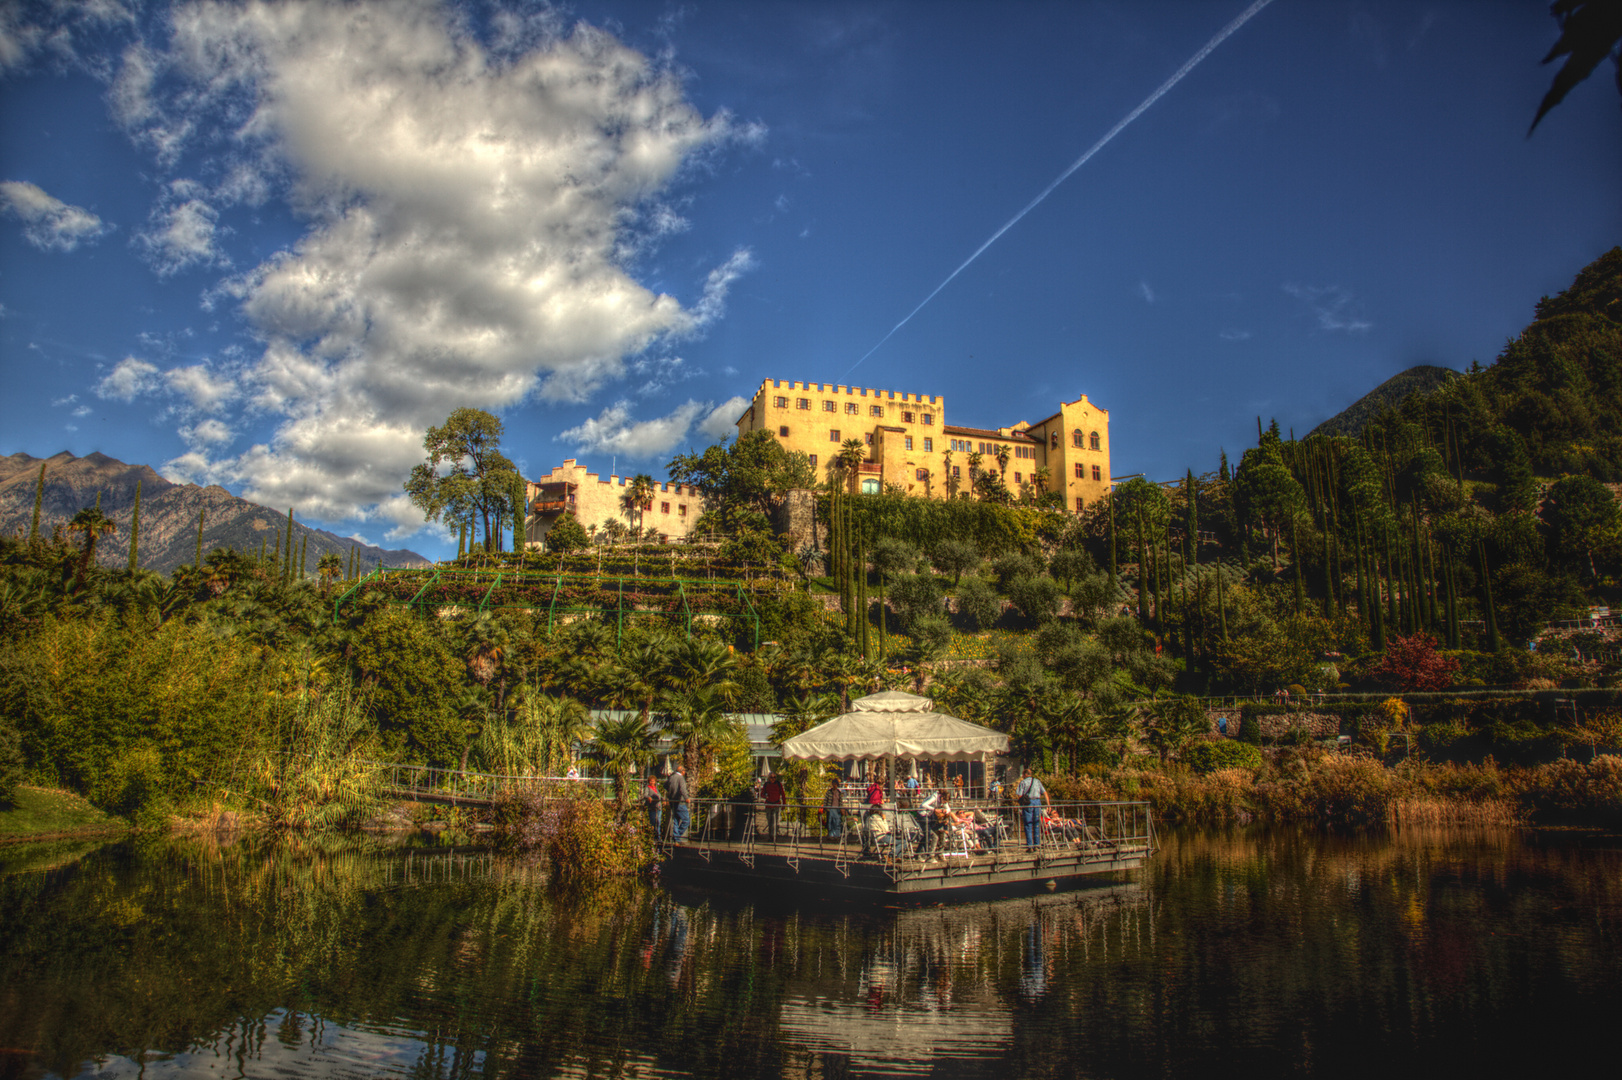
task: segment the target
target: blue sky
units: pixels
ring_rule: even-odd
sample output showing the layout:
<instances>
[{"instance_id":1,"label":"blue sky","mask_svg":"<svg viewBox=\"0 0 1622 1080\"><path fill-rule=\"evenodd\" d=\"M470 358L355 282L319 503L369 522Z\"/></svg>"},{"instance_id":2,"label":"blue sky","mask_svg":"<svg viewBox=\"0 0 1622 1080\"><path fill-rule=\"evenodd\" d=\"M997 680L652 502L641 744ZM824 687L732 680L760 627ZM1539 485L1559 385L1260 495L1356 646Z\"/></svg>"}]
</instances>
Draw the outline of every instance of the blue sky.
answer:
<instances>
[{"instance_id":1,"label":"blue sky","mask_svg":"<svg viewBox=\"0 0 1622 1080\"><path fill-rule=\"evenodd\" d=\"M399 494L426 425L467 404L503 415L511 454L533 474L566 457L661 476L671 453L711 442L763 378L808 379L946 394L952 423L987 427L1040 418L1082 393L1111 411L1114 471L1168 479L1250 445L1258 413L1300 433L1413 363L1488 363L1549 293L1622 238L1622 110L1608 64L1525 137L1553 69L1538 65L1557 33L1544 3L1274 1L1248 21L894 332L949 274L1244 10L1245 3L579 3L564 7L415 4L134 4L95 0L0 8L0 453L102 452L231 490L374 541L446 550Z\"/></svg>"}]
</instances>

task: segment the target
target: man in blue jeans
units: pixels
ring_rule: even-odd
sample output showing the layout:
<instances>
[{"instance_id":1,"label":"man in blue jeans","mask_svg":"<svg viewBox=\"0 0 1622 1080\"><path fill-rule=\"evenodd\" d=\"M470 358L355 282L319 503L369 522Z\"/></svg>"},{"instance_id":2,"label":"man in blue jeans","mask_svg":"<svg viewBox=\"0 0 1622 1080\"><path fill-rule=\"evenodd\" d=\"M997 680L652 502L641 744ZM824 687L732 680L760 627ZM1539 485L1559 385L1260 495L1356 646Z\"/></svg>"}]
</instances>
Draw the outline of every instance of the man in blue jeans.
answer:
<instances>
[{"instance_id":1,"label":"man in blue jeans","mask_svg":"<svg viewBox=\"0 0 1622 1080\"><path fill-rule=\"evenodd\" d=\"M1041 807L1049 801L1045 787L1039 779L1035 777L1031 768L1025 767L1015 793L1016 804L1020 805L1024 828L1027 849L1035 849L1040 844L1040 831Z\"/></svg>"},{"instance_id":2,"label":"man in blue jeans","mask_svg":"<svg viewBox=\"0 0 1622 1080\"><path fill-rule=\"evenodd\" d=\"M672 824L671 833L671 843L680 843L688 828L690 819L689 796L687 783L683 764L677 763L674 771L667 781L666 790L666 798L669 805Z\"/></svg>"}]
</instances>

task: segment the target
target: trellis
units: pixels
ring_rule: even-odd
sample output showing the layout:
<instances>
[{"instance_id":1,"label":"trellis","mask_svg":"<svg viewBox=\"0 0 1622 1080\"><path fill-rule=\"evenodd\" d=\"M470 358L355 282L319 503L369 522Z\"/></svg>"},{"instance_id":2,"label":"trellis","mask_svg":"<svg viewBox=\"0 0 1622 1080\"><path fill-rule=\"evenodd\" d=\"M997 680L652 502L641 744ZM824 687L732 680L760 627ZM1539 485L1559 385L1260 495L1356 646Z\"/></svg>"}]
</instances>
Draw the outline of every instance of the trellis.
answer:
<instances>
[{"instance_id":1,"label":"trellis","mask_svg":"<svg viewBox=\"0 0 1622 1080\"><path fill-rule=\"evenodd\" d=\"M548 637L571 616L614 617L617 647L629 622L639 619L678 619L690 639L695 618L743 621L751 628L755 648L760 644L760 614L742 580L633 577L515 571L434 569L386 572L381 568L361 579L334 601L333 619L336 624L344 606L381 591L394 593L381 597L384 604L420 610L468 609L475 613L490 610L546 611ZM612 590L615 603L575 603L569 586L580 586L594 596ZM636 596L657 593L675 602L658 609L636 606ZM544 593L551 587L544 604L512 595L521 590L533 596L538 591ZM471 594L487 582L476 604L470 601ZM421 583L407 599L401 597L421 578ZM462 592L460 597L445 596L452 589ZM627 603L627 585L632 599Z\"/></svg>"}]
</instances>

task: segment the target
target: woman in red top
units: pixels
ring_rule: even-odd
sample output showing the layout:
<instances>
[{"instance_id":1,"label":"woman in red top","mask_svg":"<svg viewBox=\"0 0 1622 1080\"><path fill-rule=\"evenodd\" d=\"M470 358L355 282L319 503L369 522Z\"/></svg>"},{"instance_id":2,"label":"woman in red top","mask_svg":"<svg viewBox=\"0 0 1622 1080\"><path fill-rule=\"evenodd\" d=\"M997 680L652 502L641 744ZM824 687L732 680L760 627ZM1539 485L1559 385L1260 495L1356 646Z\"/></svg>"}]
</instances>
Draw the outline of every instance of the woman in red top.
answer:
<instances>
[{"instance_id":1,"label":"woman in red top","mask_svg":"<svg viewBox=\"0 0 1622 1080\"><path fill-rule=\"evenodd\" d=\"M762 790L762 794L766 809L768 831L773 842L776 841L781 813L786 801L785 791L779 778L775 773L770 773Z\"/></svg>"}]
</instances>

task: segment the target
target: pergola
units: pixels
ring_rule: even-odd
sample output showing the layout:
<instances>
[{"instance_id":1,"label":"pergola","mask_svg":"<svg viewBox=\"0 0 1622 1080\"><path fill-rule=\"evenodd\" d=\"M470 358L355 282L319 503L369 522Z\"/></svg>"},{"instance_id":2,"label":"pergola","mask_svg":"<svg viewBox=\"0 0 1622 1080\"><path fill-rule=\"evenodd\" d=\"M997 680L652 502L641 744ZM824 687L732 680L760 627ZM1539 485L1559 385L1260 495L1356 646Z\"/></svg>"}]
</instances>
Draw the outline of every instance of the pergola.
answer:
<instances>
[{"instance_id":1,"label":"pergola","mask_svg":"<svg viewBox=\"0 0 1622 1080\"><path fill-rule=\"evenodd\" d=\"M783 759L837 762L886 760L890 782L894 782L896 757L928 761L984 761L988 755L1006 753L1009 745L1006 734L934 710L933 699L899 691L884 691L852 701L852 710L782 742L781 751Z\"/></svg>"}]
</instances>

